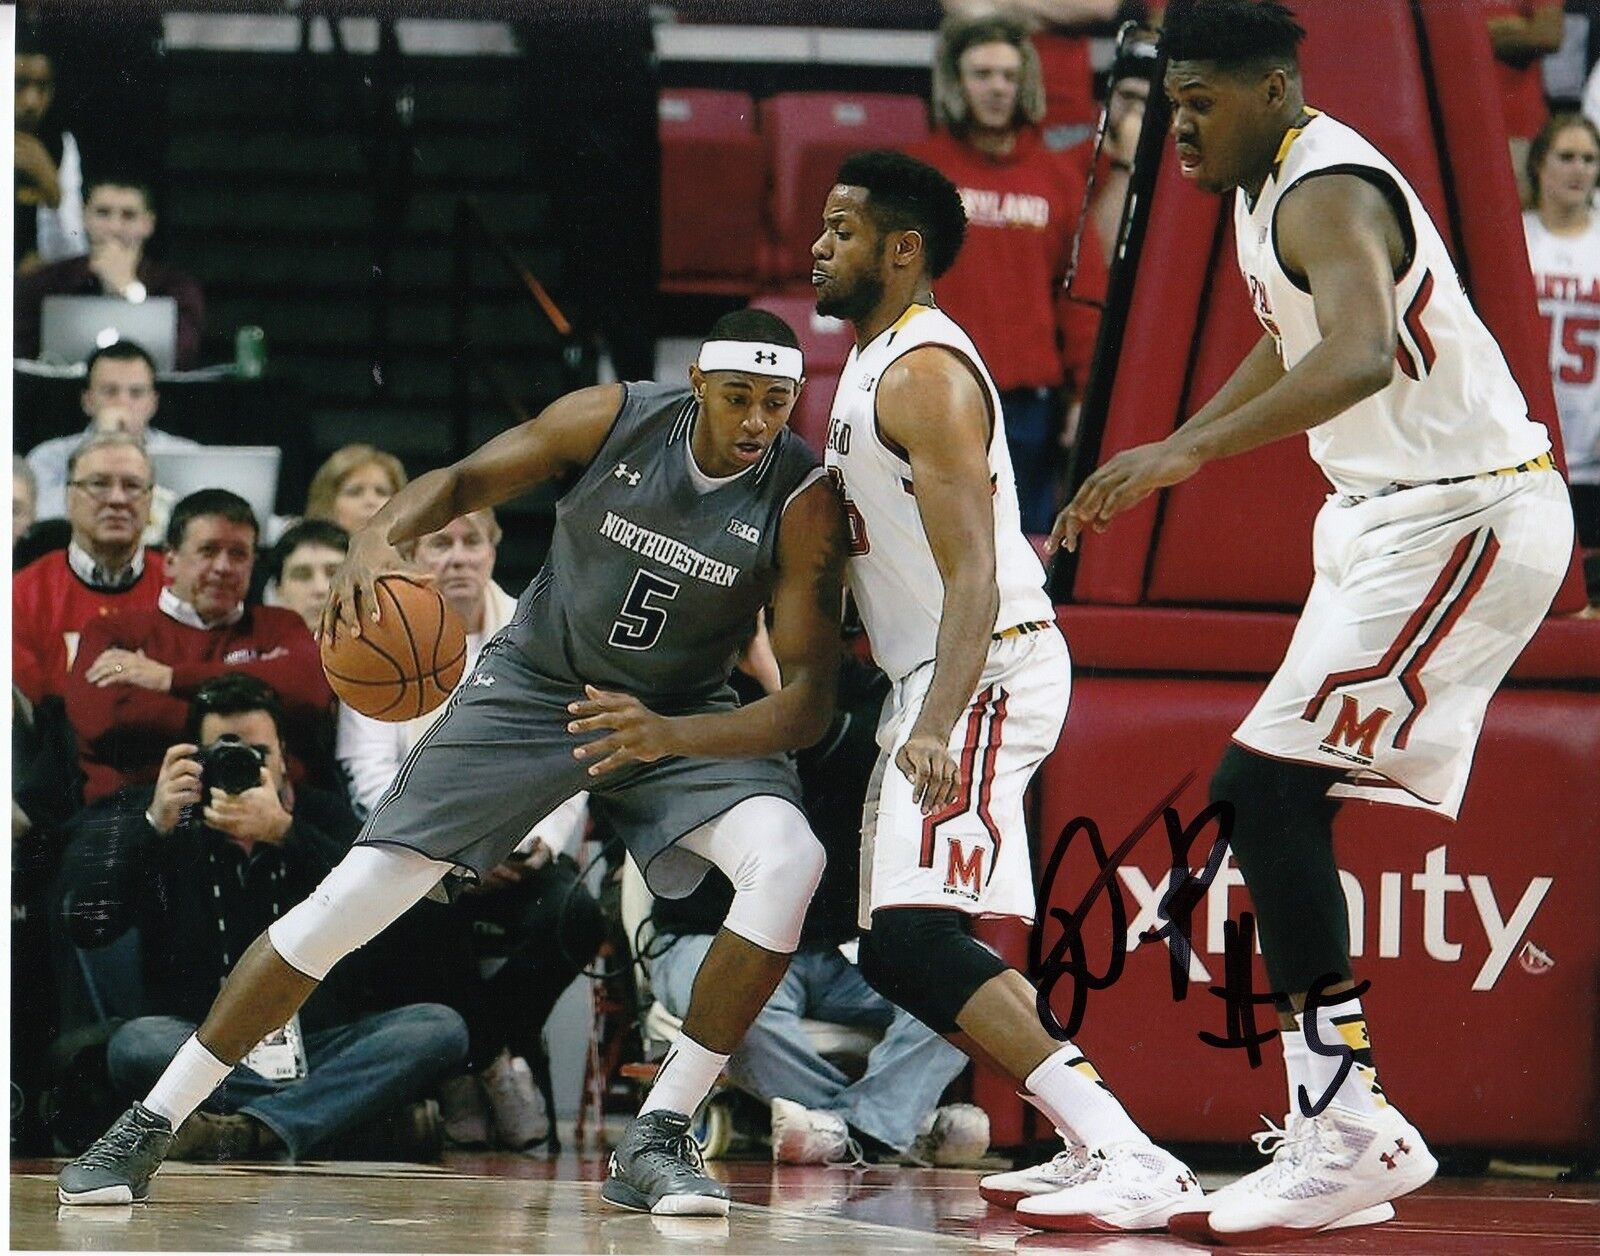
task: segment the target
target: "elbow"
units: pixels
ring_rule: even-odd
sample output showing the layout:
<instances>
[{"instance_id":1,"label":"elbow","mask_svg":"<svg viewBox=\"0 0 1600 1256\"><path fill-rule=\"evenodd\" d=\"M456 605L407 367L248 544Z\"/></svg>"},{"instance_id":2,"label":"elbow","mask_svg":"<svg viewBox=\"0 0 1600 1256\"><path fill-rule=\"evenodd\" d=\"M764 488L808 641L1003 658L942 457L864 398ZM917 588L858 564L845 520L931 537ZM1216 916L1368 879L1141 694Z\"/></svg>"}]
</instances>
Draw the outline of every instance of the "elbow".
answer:
<instances>
[{"instance_id":1,"label":"elbow","mask_svg":"<svg viewBox=\"0 0 1600 1256\"><path fill-rule=\"evenodd\" d=\"M1351 345L1345 356L1345 376L1350 396L1349 405L1362 400L1379 392L1393 381L1397 365L1397 342L1394 335L1377 338L1364 338L1360 343Z\"/></svg>"}]
</instances>

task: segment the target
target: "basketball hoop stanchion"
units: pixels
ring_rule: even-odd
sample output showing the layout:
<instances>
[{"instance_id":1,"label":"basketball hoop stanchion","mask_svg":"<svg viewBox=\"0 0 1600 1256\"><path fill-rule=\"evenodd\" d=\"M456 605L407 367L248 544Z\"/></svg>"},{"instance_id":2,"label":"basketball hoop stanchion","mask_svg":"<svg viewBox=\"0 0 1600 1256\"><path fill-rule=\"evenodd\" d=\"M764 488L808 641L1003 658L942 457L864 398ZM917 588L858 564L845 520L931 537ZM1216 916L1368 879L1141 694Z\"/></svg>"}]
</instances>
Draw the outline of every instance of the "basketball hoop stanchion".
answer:
<instances>
[{"instance_id":1,"label":"basketball hoop stanchion","mask_svg":"<svg viewBox=\"0 0 1600 1256\"><path fill-rule=\"evenodd\" d=\"M1109 280L1094 354L1082 402L1077 433L1068 464L1065 491L1069 501L1097 465L1120 361L1120 350L1129 315L1139 261L1150 216L1154 190L1165 151L1170 109L1162 85L1168 61L1164 48L1158 45L1150 95L1144 113L1116 244L1112 252ZM1050 564L1047 590L1055 604L1071 600L1077 556L1062 548ZM1077 235L1081 239L1093 185L1092 170ZM1097 132L1096 155L1104 141L1110 95ZM1194 0L1170 0L1168 14L1192 4ZM1075 273L1078 243L1075 239L1068 288ZM1133 34L1126 23L1119 35L1119 45Z\"/></svg>"}]
</instances>

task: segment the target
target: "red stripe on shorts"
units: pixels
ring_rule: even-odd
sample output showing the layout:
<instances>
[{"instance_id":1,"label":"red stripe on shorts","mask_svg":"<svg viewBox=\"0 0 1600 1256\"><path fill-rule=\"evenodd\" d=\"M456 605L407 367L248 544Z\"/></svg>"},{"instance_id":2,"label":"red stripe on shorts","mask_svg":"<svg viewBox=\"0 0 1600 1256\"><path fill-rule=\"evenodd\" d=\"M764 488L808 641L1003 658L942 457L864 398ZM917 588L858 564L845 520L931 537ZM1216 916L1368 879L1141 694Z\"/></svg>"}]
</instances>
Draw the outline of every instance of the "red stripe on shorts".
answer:
<instances>
[{"instance_id":1,"label":"red stripe on shorts","mask_svg":"<svg viewBox=\"0 0 1600 1256\"><path fill-rule=\"evenodd\" d=\"M1328 675L1302 713L1302 719L1310 723L1317 719L1330 695L1339 687L1379 679L1390 674L1406 651L1414 642L1455 581L1465 563L1478 534L1472 533L1462 538L1423 601L1411 615L1392 644L1376 664Z\"/></svg>"},{"instance_id":2,"label":"red stripe on shorts","mask_svg":"<svg viewBox=\"0 0 1600 1256\"><path fill-rule=\"evenodd\" d=\"M993 848L986 884L991 880L997 867L1002 843L1002 835L990 812L990 801L997 757L1001 746L1009 696L1001 689L990 725L988 744L985 751L979 800L978 813L991 837Z\"/></svg>"},{"instance_id":3,"label":"red stripe on shorts","mask_svg":"<svg viewBox=\"0 0 1600 1256\"><path fill-rule=\"evenodd\" d=\"M971 807L973 771L982 739L983 725L995 690L992 686L973 706L969 715L960 762L961 781L958 796L943 808L924 817L919 865L923 867L933 867L935 831L938 826L948 820L965 813Z\"/></svg>"},{"instance_id":4,"label":"red stripe on shorts","mask_svg":"<svg viewBox=\"0 0 1600 1256\"><path fill-rule=\"evenodd\" d=\"M1393 743L1395 749L1404 750L1408 744L1409 732L1427 703L1427 696L1419 675L1428 660L1454 626L1484 584L1500 549L1499 541L1490 530L1487 540L1459 594L1406 666L1399 678L1402 688L1412 703L1412 709L1396 731Z\"/></svg>"}]
</instances>

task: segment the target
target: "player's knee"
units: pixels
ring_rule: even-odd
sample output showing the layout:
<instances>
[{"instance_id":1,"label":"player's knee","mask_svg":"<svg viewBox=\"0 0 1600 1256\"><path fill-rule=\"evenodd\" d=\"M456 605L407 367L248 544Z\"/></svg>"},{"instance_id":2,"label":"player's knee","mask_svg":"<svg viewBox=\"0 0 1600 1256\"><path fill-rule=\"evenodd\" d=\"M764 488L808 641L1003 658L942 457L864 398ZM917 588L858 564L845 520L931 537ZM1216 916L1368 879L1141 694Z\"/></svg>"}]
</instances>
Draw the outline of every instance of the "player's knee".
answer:
<instances>
[{"instance_id":1,"label":"player's knee","mask_svg":"<svg viewBox=\"0 0 1600 1256\"><path fill-rule=\"evenodd\" d=\"M792 953L798 944L805 916L822 874L826 858L824 850L802 818L800 824L788 826L759 843L752 843L730 877L736 892L724 924L727 929L764 948L781 953Z\"/></svg>"},{"instance_id":2,"label":"player's knee","mask_svg":"<svg viewBox=\"0 0 1600 1256\"><path fill-rule=\"evenodd\" d=\"M938 1033L951 1033L957 1028L957 1017L975 993L1007 967L998 956L970 936L967 918L954 910L939 908L890 908L873 913L872 928L862 938L858 961L862 976L877 992L913 1014Z\"/></svg>"},{"instance_id":3,"label":"player's knee","mask_svg":"<svg viewBox=\"0 0 1600 1256\"><path fill-rule=\"evenodd\" d=\"M790 833L775 856L773 875L780 883L792 886L809 903L820 883L826 863L826 851L808 827L801 833Z\"/></svg>"}]
</instances>

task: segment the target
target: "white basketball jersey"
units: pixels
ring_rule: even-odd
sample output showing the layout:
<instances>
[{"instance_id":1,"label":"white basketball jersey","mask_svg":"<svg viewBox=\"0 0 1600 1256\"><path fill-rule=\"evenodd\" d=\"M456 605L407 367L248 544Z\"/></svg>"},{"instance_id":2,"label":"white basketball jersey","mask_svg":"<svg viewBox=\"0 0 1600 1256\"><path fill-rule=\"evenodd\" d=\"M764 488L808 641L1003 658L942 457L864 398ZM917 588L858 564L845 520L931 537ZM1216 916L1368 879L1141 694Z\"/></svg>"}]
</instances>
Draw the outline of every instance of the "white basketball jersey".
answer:
<instances>
[{"instance_id":1,"label":"white basketball jersey","mask_svg":"<svg viewBox=\"0 0 1600 1256\"><path fill-rule=\"evenodd\" d=\"M1037 555L1022 532L1013 471L1004 430L999 393L972 341L954 321L933 306L914 305L863 349L853 348L840 376L831 413L826 452L826 467L843 495L853 534L848 579L879 665L896 681L934 657L945 589L918 509L912 468L905 450L889 445L876 423L877 387L884 372L905 353L925 345L942 345L963 358L984 383L994 423L987 457L994 486L996 576L999 595L998 630L1033 621L1054 621L1053 607L1043 590L1044 573Z\"/></svg>"},{"instance_id":2,"label":"white basketball jersey","mask_svg":"<svg viewBox=\"0 0 1600 1256\"><path fill-rule=\"evenodd\" d=\"M1528 418L1527 406L1496 342L1473 310L1440 235L1417 196L1398 170L1356 130L1310 109L1311 122L1286 134L1274 169L1253 207L1242 190L1235 193L1234 223L1239 264L1250 289L1257 317L1276 340L1285 369L1292 368L1321 341L1312 295L1286 272L1276 250L1275 212L1284 195L1303 179L1334 170L1361 174L1383 189L1415 241L1413 251L1394 283L1399 337L1394 375L1390 385L1308 432L1311 455L1338 492L1366 497L1393 484L1414 484L1512 467L1540 456L1551 446L1546 429Z\"/></svg>"},{"instance_id":3,"label":"white basketball jersey","mask_svg":"<svg viewBox=\"0 0 1600 1256\"><path fill-rule=\"evenodd\" d=\"M1600 484L1600 351L1600 215L1593 215L1588 230L1577 236L1557 236L1544 227L1535 212L1524 213L1525 231L1539 306L1548 337L1550 370L1561 423L1570 480L1577 483Z\"/></svg>"}]
</instances>

